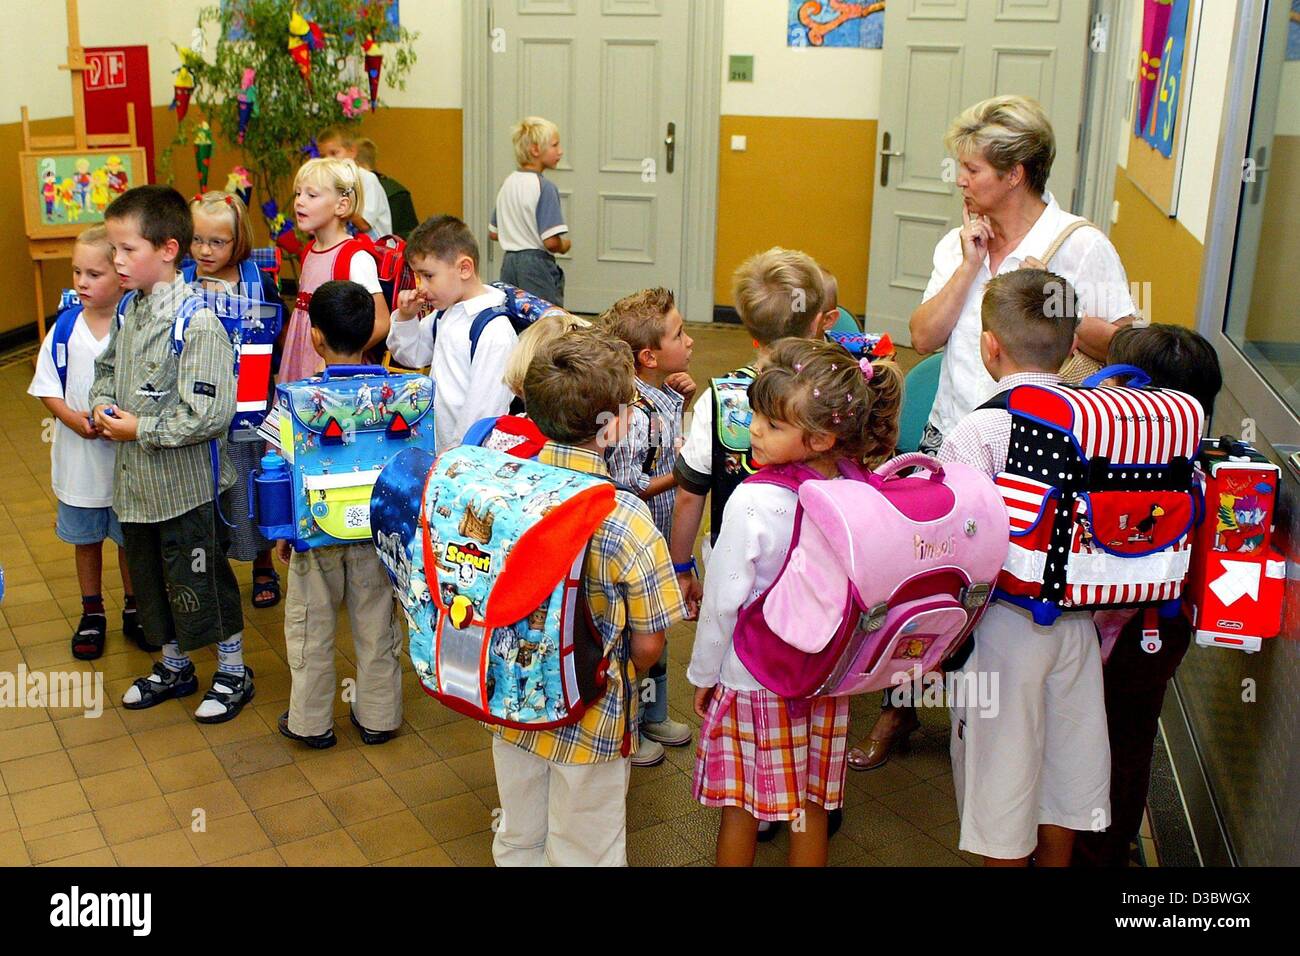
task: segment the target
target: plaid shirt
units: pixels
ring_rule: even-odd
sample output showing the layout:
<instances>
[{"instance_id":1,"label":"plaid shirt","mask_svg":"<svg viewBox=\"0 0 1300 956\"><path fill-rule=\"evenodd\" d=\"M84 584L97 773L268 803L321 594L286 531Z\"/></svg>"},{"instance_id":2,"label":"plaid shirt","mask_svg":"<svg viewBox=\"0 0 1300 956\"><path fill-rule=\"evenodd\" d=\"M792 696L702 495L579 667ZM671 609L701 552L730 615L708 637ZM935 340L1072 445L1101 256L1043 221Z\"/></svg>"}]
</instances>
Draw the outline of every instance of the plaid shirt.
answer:
<instances>
[{"instance_id":1,"label":"plaid shirt","mask_svg":"<svg viewBox=\"0 0 1300 956\"><path fill-rule=\"evenodd\" d=\"M632 408L628 437L608 451L606 458L611 475L620 484L643 492L653 479L672 473L682 442L682 418L685 400L681 394L669 388L658 388L637 378L636 383L641 400ZM646 500L657 528L667 540L670 534L675 497L675 486Z\"/></svg>"},{"instance_id":2,"label":"plaid shirt","mask_svg":"<svg viewBox=\"0 0 1300 956\"><path fill-rule=\"evenodd\" d=\"M611 663L606 693L592 705L578 723L548 731L521 731L493 726L494 735L544 759L565 764L587 764L620 759L625 730L634 719L639 694L631 688L632 713L624 714L625 681L629 673L635 681L623 632L656 633L685 618L685 609L664 539L654 527L644 503L627 492L618 491L616 509L603 521L591 540L584 571L587 600ZM537 459L543 463L597 475L608 475L603 458L595 452L551 442L544 446Z\"/></svg>"},{"instance_id":3,"label":"plaid shirt","mask_svg":"<svg viewBox=\"0 0 1300 956\"><path fill-rule=\"evenodd\" d=\"M970 465L991 476L995 476L1005 469L1011 434L1011 416L1007 411L1000 409L982 409L978 407L960 420L945 438L936 456L941 463L957 461ZM1022 372L1009 375L998 381L997 395L1023 384L1050 385L1060 384L1060 378L1056 373Z\"/></svg>"},{"instance_id":4,"label":"plaid shirt","mask_svg":"<svg viewBox=\"0 0 1300 956\"><path fill-rule=\"evenodd\" d=\"M137 441L117 443L114 471L114 507L120 522L155 523L183 514L215 498L210 443L216 437L221 455L221 490L235 483L235 470L224 452L225 436L236 409L233 349L225 329L210 308L197 310L188 324L179 358L173 344L175 312L183 298L193 293L178 274L174 282L147 295L138 292L128 308L120 329L114 322L108 346L96 362L96 376L90 392L90 406L114 405L139 417Z\"/></svg>"}]
</instances>

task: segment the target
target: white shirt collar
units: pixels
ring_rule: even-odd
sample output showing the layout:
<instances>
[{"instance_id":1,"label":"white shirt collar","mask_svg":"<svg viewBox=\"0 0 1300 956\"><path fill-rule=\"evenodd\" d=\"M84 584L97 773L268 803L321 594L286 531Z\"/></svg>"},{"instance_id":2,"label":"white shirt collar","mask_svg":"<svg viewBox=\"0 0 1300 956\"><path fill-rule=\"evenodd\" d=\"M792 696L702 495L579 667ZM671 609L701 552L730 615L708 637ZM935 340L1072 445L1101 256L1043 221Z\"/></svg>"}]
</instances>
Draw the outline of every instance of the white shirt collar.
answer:
<instances>
[{"instance_id":1,"label":"white shirt collar","mask_svg":"<svg viewBox=\"0 0 1300 956\"><path fill-rule=\"evenodd\" d=\"M1025 258L1041 256L1061 230L1060 222L1063 215L1063 211L1051 193L1046 191L1042 197L1047 206L1014 250L1007 255L1000 267L1000 272L1010 271L1019 267Z\"/></svg>"},{"instance_id":2,"label":"white shirt collar","mask_svg":"<svg viewBox=\"0 0 1300 956\"><path fill-rule=\"evenodd\" d=\"M469 315L476 315L485 309L501 304L505 301L505 293L496 287L488 286L486 291L477 296L467 299L455 304L448 311L449 315L453 310L459 308Z\"/></svg>"}]
</instances>

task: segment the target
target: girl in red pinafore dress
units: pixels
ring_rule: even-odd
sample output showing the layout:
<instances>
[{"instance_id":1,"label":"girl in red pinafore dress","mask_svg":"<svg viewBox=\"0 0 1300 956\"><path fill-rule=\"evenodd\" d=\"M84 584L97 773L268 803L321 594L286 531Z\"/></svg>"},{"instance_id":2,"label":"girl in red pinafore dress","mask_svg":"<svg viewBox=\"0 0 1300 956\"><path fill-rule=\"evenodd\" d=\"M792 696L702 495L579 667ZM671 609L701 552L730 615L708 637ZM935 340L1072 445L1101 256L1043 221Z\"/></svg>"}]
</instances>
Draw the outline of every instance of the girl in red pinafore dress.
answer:
<instances>
[{"instance_id":1,"label":"girl in red pinafore dress","mask_svg":"<svg viewBox=\"0 0 1300 956\"><path fill-rule=\"evenodd\" d=\"M374 258L348 236L347 223L362 206L363 198L358 169L353 161L327 158L308 160L299 170L294 181L294 211L297 228L313 236L303 253L296 306L286 328L278 382L291 382L312 376L323 368L323 362L312 346L307 308L314 290L324 283L337 278L357 282L373 295L375 303L375 326L367 349L385 341L389 328L389 310L382 294Z\"/></svg>"}]
</instances>

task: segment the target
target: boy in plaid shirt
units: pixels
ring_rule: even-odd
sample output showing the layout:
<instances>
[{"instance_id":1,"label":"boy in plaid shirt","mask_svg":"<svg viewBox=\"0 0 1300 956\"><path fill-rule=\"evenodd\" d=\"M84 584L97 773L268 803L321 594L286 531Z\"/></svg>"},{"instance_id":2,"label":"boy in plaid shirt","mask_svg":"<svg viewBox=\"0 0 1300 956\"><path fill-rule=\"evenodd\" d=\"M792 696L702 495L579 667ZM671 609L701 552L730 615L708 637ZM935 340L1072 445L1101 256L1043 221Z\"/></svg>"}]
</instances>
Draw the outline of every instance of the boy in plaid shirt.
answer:
<instances>
[{"instance_id":1,"label":"boy in plaid shirt","mask_svg":"<svg viewBox=\"0 0 1300 956\"><path fill-rule=\"evenodd\" d=\"M1090 611L1065 612L1049 627L1036 625L1029 612L1004 601L991 604L974 633L970 655L960 668L960 675L993 674L1000 704L991 708L973 700L952 709L951 755L960 822L959 849L983 855L987 866L1069 866L1076 832L1108 825L1110 761L1099 645ZM1021 384L1056 384L1057 371L1076 346L1075 294L1063 278L1040 269L1024 268L990 279L982 303L981 359L1002 393ZM1011 433L1011 416L1005 409L977 408L951 429L937 455L940 462L961 461L994 476L1005 468Z\"/></svg>"},{"instance_id":2,"label":"boy in plaid shirt","mask_svg":"<svg viewBox=\"0 0 1300 956\"><path fill-rule=\"evenodd\" d=\"M618 490L616 507L593 535L583 570L588 605L611 663L605 693L577 723L545 731L521 731L495 726L492 753L502 814L493 844L494 861L499 865L626 865L626 802L635 714L625 712L625 681L635 680L630 667L649 668L662 654L666 629L686 616L663 536L656 530L646 505L630 492ZM534 357L523 384L529 414L549 440L538 456L540 462L596 475L609 475L601 449L617 443L627 430L627 407L636 397L632 357L627 345L583 330L563 337ZM635 712L637 694L627 694L630 708Z\"/></svg>"},{"instance_id":3,"label":"boy in plaid shirt","mask_svg":"<svg viewBox=\"0 0 1300 956\"><path fill-rule=\"evenodd\" d=\"M657 527L666 540L670 536L677 480L673 472L681 442L682 407L697 389L687 372L693 345L671 292L664 288L646 289L617 301L600 319L611 335L629 344L635 361L638 398L631 408L628 435L607 452L608 468L617 483L636 490L648 504ZM645 707L638 748L632 757L633 766L649 768L665 760L663 745L682 746L691 743L690 725L669 718L667 683L667 645L659 659L649 670L654 690Z\"/></svg>"}]
</instances>

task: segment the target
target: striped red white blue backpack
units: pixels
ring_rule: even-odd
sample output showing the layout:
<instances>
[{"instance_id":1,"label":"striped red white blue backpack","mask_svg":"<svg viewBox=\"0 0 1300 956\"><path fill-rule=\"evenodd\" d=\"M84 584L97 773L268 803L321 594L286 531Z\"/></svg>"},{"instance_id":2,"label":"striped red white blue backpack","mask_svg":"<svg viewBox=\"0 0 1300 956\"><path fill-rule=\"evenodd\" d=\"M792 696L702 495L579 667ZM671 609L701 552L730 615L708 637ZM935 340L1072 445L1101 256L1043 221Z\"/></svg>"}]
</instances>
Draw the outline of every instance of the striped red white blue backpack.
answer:
<instances>
[{"instance_id":1,"label":"striped red white blue backpack","mask_svg":"<svg viewBox=\"0 0 1300 956\"><path fill-rule=\"evenodd\" d=\"M994 596L1032 611L1037 624L1049 625L1064 610L1163 604L1176 607L1189 568L1193 529L1203 509L1202 493L1193 471L1205 415L1195 397L1173 390L1147 387L1149 376L1134 366L1110 366L1086 380L1082 386L1024 384L1003 392L981 407L1006 409L1011 415L1011 434L1006 467L995 479L1010 517L1010 547ZM1125 387L1100 385L1112 376L1129 380Z\"/></svg>"}]
</instances>

